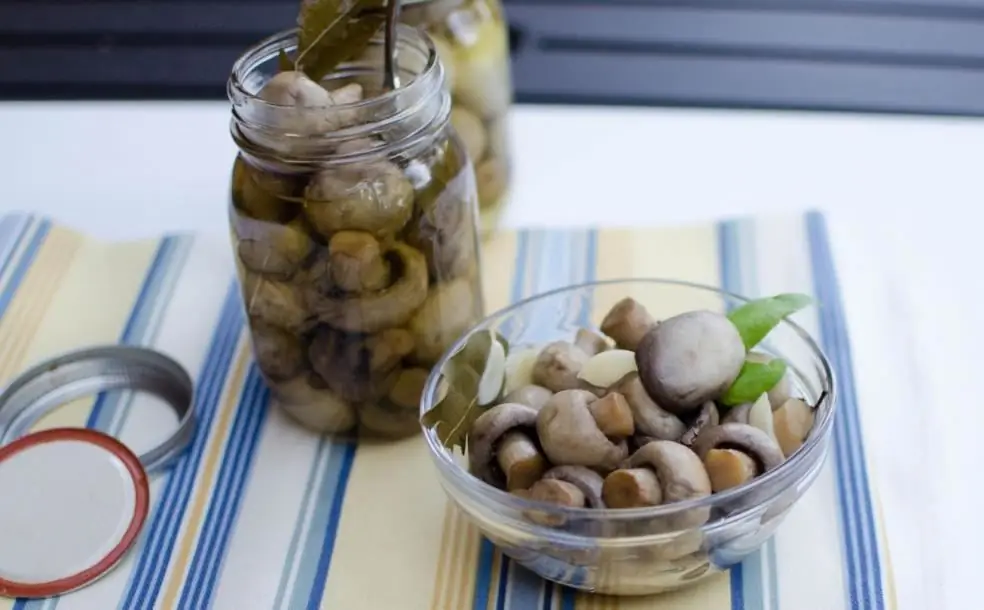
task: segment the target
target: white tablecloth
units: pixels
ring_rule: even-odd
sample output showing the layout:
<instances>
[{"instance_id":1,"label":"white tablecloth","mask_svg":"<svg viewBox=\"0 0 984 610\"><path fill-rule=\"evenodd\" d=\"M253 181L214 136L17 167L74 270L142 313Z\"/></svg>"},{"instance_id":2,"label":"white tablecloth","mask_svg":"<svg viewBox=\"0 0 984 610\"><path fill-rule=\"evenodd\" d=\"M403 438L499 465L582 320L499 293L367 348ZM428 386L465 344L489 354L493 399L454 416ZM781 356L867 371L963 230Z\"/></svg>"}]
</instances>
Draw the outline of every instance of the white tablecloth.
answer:
<instances>
[{"instance_id":1,"label":"white tablecloth","mask_svg":"<svg viewBox=\"0 0 984 610\"><path fill-rule=\"evenodd\" d=\"M978 168L984 143L984 121L781 113L549 107L517 107L512 123L517 173L513 201L503 220L507 226L653 225L774 211L818 208L827 214L852 337L859 398L886 519L900 610L979 608L976 583L984 529L976 523L984 504L978 473L984 452L978 435L984 427L984 411L973 381L984 367L984 316L979 311L984 290L976 272L984 261ZM227 133L227 106L222 103L71 104L0 104L2 211L25 210L47 215L97 236L124 239L175 230L225 232L226 189L234 146Z\"/></svg>"}]
</instances>

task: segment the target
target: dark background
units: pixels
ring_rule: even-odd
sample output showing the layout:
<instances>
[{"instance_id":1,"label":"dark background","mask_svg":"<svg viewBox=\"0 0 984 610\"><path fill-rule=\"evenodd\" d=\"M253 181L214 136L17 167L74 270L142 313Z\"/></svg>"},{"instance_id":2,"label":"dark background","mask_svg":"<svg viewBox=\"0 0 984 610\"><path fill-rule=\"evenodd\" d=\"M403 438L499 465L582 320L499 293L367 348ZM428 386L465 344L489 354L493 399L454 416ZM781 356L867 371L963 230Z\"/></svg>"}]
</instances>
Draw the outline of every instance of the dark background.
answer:
<instances>
[{"instance_id":1,"label":"dark background","mask_svg":"<svg viewBox=\"0 0 984 610\"><path fill-rule=\"evenodd\" d=\"M522 102L739 107L969 115L984 115L984 0L505 0L510 25L516 98ZM0 99L224 99L224 82L233 61L246 46L293 23L297 0L0 0Z\"/></svg>"}]
</instances>

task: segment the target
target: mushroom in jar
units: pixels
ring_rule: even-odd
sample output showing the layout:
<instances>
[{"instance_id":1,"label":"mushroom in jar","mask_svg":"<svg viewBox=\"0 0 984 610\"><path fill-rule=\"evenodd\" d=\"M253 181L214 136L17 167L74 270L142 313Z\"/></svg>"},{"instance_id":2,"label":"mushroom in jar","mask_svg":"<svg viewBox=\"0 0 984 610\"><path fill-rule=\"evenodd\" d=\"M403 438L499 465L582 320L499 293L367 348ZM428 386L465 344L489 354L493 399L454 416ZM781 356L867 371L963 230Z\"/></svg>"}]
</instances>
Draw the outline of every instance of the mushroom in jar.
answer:
<instances>
[{"instance_id":1,"label":"mushroom in jar","mask_svg":"<svg viewBox=\"0 0 984 610\"><path fill-rule=\"evenodd\" d=\"M527 405L539 411L546 402L553 396L553 392L541 386L531 384L515 389L504 396L503 402L516 403Z\"/></svg>"},{"instance_id":2,"label":"mushroom in jar","mask_svg":"<svg viewBox=\"0 0 984 610\"><path fill-rule=\"evenodd\" d=\"M257 366L267 379L274 382L287 380L300 374L306 367L305 347L301 339L295 335L256 318L250 322L250 335Z\"/></svg>"},{"instance_id":3,"label":"mushroom in jar","mask_svg":"<svg viewBox=\"0 0 984 610\"><path fill-rule=\"evenodd\" d=\"M245 310L251 319L257 319L290 332L300 333L312 326L311 316L306 307L298 287L290 283L275 281L244 270L240 275Z\"/></svg>"},{"instance_id":4,"label":"mushroom in jar","mask_svg":"<svg viewBox=\"0 0 984 610\"><path fill-rule=\"evenodd\" d=\"M652 327L656 325L656 321L642 304L630 297L626 297L615 304L602 321L600 329L606 335L612 338L620 349L635 351L643 337Z\"/></svg>"},{"instance_id":5,"label":"mushroom in jar","mask_svg":"<svg viewBox=\"0 0 984 610\"><path fill-rule=\"evenodd\" d=\"M233 217L233 225L237 240L236 250L239 257L245 267L251 271L265 275L272 279L285 280L290 279L312 252L314 244L302 224L296 221L286 224L281 224L257 220L246 217Z\"/></svg>"},{"instance_id":6,"label":"mushroom in jar","mask_svg":"<svg viewBox=\"0 0 984 610\"><path fill-rule=\"evenodd\" d=\"M556 465L575 465L601 469L613 469L627 456L627 446L624 441L612 442L600 428L610 429L609 421L599 424L590 408L590 404L598 400L594 394L581 390L566 390L554 394L538 412L536 427L540 443L549 460Z\"/></svg>"},{"instance_id":7,"label":"mushroom in jar","mask_svg":"<svg viewBox=\"0 0 984 610\"><path fill-rule=\"evenodd\" d=\"M245 217L258 220L279 223L288 221L297 214L300 205L292 199L299 197L304 185L295 177L255 167L241 155L237 155L233 167L231 193L234 210L233 223Z\"/></svg>"},{"instance_id":8,"label":"mushroom in jar","mask_svg":"<svg viewBox=\"0 0 984 610\"><path fill-rule=\"evenodd\" d=\"M362 99L362 87L354 83L338 91L331 92L301 72L288 70L276 74L264 85L258 97L269 105L262 108L262 123L276 127L277 137L268 136L256 129L249 129L246 137L280 152L290 153L314 145L303 138L328 133L353 124L359 120L358 114L352 110L339 109L335 107L356 103Z\"/></svg>"},{"instance_id":9,"label":"mushroom in jar","mask_svg":"<svg viewBox=\"0 0 984 610\"><path fill-rule=\"evenodd\" d=\"M476 299L476 287L470 278L460 278L449 282L437 284L431 288L422 304L409 320L408 327L415 340L414 360L421 363L433 363L474 323L481 317L480 303Z\"/></svg>"},{"instance_id":10,"label":"mushroom in jar","mask_svg":"<svg viewBox=\"0 0 984 610\"><path fill-rule=\"evenodd\" d=\"M488 484L511 491L528 489L540 479L549 466L535 442L535 429L538 412L524 404L504 403L486 410L474 422L468 446L469 458L469 468L472 474Z\"/></svg>"},{"instance_id":11,"label":"mushroom in jar","mask_svg":"<svg viewBox=\"0 0 984 610\"><path fill-rule=\"evenodd\" d=\"M625 467L612 472L605 478L603 494L606 505L613 508L624 508L659 505L705 497L711 494L711 483L700 459L691 449L672 441L653 441L640 448L629 459Z\"/></svg>"},{"instance_id":12,"label":"mushroom in jar","mask_svg":"<svg viewBox=\"0 0 984 610\"><path fill-rule=\"evenodd\" d=\"M332 283L344 291L358 293L380 290L389 284L390 270L388 262L384 259L380 244L372 234L360 231L340 231L332 236L329 242L329 270Z\"/></svg>"},{"instance_id":13,"label":"mushroom in jar","mask_svg":"<svg viewBox=\"0 0 984 610\"><path fill-rule=\"evenodd\" d=\"M580 383L578 377L582 367L590 358L585 352L566 341L556 341L544 347L539 353L533 369L533 382L554 392L558 392L578 388Z\"/></svg>"},{"instance_id":14,"label":"mushroom in jar","mask_svg":"<svg viewBox=\"0 0 984 610\"><path fill-rule=\"evenodd\" d=\"M724 423L717 426L709 427L699 434L692 446L694 451L704 463L711 481L714 491L718 492L744 483L780 465L784 460L783 453L777 442L761 430L751 425L739 423Z\"/></svg>"},{"instance_id":15,"label":"mushroom in jar","mask_svg":"<svg viewBox=\"0 0 984 610\"><path fill-rule=\"evenodd\" d=\"M398 328L406 325L427 297L428 279L425 259L420 252L400 242L393 242L385 255L391 270L391 283L379 290L353 294L339 294L327 293L310 284L305 292L307 304L311 312L322 322L340 330L362 333L371 333L390 328Z\"/></svg>"},{"instance_id":16,"label":"mushroom in jar","mask_svg":"<svg viewBox=\"0 0 984 610\"><path fill-rule=\"evenodd\" d=\"M353 406L328 389L323 381L314 373L307 371L288 381L271 385L271 394L288 415L307 427L325 433L339 433L349 431L357 425L356 413Z\"/></svg>"},{"instance_id":17,"label":"mushroom in jar","mask_svg":"<svg viewBox=\"0 0 984 610\"><path fill-rule=\"evenodd\" d=\"M624 396L632 412L635 428L638 434L661 440L677 440L683 435L687 428L681 419L664 409L651 398L642 385L639 372L632 372L625 376L615 385L610 388Z\"/></svg>"},{"instance_id":18,"label":"mushroom in jar","mask_svg":"<svg viewBox=\"0 0 984 610\"><path fill-rule=\"evenodd\" d=\"M392 386L383 398L358 405L357 410L359 423L368 431L391 438L403 438L420 432L419 413L420 400L429 372L420 368L407 368L390 375L395 378Z\"/></svg>"},{"instance_id":19,"label":"mushroom in jar","mask_svg":"<svg viewBox=\"0 0 984 610\"><path fill-rule=\"evenodd\" d=\"M386 329L373 335L355 335L344 333L326 326L320 326L314 334L308 350L308 359L313 370L324 380L328 387L344 399L354 402L365 402L378 399L389 391L395 379L392 374L402 359L413 350L413 338L407 331L400 329Z\"/></svg>"},{"instance_id":20,"label":"mushroom in jar","mask_svg":"<svg viewBox=\"0 0 984 610\"><path fill-rule=\"evenodd\" d=\"M451 110L450 121L464 144L470 158L476 162L483 158L487 143L487 136L482 120L465 108L458 106Z\"/></svg>"},{"instance_id":21,"label":"mushroom in jar","mask_svg":"<svg viewBox=\"0 0 984 610\"><path fill-rule=\"evenodd\" d=\"M329 236L338 231L347 230L365 231L380 237L394 234L402 229L411 218L414 207L414 194L412 185L395 164L380 161L367 164L324 169L313 177L304 193L304 207L306 215L312 226L324 236Z\"/></svg>"},{"instance_id":22,"label":"mushroom in jar","mask_svg":"<svg viewBox=\"0 0 984 610\"><path fill-rule=\"evenodd\" d=\"M679 416L694 415L705 402L718 399L736 379L745 361L745 346L737 329L725 315L705 310L683 313L663 321L647 332L640 342L636 352L637 363L641 381L647 392L663 408Z\"/></svg>"}]
</instances>

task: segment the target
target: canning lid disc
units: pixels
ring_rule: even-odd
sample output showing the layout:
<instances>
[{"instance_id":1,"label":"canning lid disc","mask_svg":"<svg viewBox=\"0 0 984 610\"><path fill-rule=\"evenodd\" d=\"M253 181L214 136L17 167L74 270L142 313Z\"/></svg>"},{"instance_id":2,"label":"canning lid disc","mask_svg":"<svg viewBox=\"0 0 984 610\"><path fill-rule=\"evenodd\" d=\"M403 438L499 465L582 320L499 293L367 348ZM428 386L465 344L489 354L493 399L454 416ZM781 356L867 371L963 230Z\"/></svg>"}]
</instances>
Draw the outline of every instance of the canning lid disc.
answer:
<instances>
[{"instance_id":1,"label":"canning lid disc","mask_svg":"<svg viewBox=\"0 0 984 610\"><path fill-rule=\"evenodd\" d=\"M148 514L149 488L146 474L137 457L116 439L94 430L60 428L30 434L0 448L0 596L35 598L58 595L86 586L113 568L136 540Z\"/></svg>"}]
</instances>

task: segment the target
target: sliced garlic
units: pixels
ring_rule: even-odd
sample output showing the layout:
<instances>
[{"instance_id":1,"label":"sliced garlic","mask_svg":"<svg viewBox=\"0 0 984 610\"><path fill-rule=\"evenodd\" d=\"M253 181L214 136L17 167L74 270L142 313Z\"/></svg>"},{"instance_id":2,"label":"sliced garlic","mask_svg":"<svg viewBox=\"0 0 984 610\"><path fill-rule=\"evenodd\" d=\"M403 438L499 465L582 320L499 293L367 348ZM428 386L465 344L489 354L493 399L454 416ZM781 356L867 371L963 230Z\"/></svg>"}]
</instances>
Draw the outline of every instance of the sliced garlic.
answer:
<instances>
[{"instance_id":1,"label":"sliced garlic","mask_svg":"<svg viewBox=\"0 0 984 610\"><path fill-rule=\"evenodd\" d=\"M492 340L485 368L479 381L477 403L482 406L492 403L499 395L504 385L506 366L506 355L504 346L497 340Z\"/></svg>"},{"instance_id":2,"label":"sliced garlic","mask_svg":"<svg viewBox=\"0 0 984 610\"><path fill-rule=\"evenodd\" d=\"M748 414L748 424L761 430L777 441L774 428L772 408L767 394L763 393L753 404Z\"/></svg>"},{"instance_id":3,"label":"sliced garlic","mask_svg":"<svg viewBox=\"0 0 984 610\"><path fill-rule=\"evenodd\" d=\"M506 359L505 368L505 383L504 392L507 394L519 388L533 384L533 372L536 361L539 354L539 348L528 348L510 353Z\"/></svg>"},{"instance_id":4,"label":"sliced garlic","mask_svg":"<svg viewBox=\"0 0 984 610\"><path fill-rule=\"evenodd\" d=\"M599 353L591 357L584 365L577 377L595 388L608 388L628 374L637 370L635 352L628 350L614 349Z\"/></svg>"},{"instance_id":5,"label":"sliced garlic","mask_svg":"<svg viewBox=\"0 0 984 610\"><path fill-rule=\"evenodd\" d=\"M791 398L783 403L773 414L775 435L785 457L789 457L803 444L814 424L814 415L813 408L804 401L797 398Z\"/></svg>"}]
</instances>

